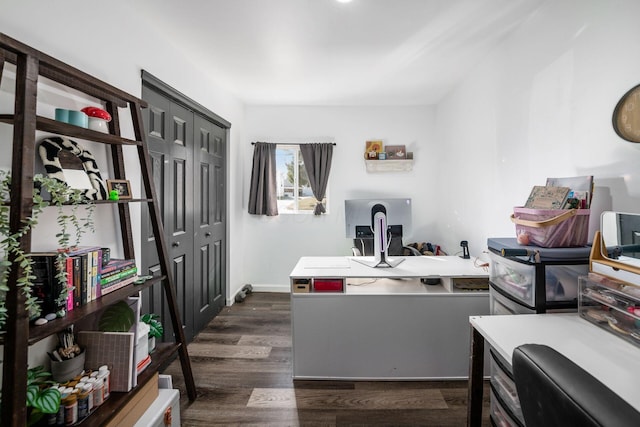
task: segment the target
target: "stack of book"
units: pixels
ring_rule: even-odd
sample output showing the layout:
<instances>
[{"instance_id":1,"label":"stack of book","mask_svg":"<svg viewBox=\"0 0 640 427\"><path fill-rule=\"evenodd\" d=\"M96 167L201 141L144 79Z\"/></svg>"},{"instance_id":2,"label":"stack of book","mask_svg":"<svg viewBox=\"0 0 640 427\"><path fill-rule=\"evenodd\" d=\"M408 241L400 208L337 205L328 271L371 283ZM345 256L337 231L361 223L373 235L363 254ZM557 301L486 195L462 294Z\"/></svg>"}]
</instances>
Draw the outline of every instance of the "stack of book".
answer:
<instances>
[{"instance_id":1,"label":"stack of book","mask_svg":"<svg viewBox=\"0 0 640 427\"><path fill-rule=\"evenodd\" d=\"M101 267L101 247L85 246L87 247L77 247L65 253L63 258L60 251L31 253L34 269L34 293L42 302L42 308L44 313L54 312L63 309L70 311L100 297L99 274ZM58 277L59 269L65 269L68 292L66 301L60 301L58 297L62 291ZM58 265L59 261L63 265Z\"/></svg>"},{"instance_id":2,"label":"stack of book","mask_svg":"<svg viewBox=\"0 0 640 427\"><path fill-rule=\"evenodd\" d=\"M37 252L30 254L33 261L34 285L33 291L40 303L43 314L52 313L64 309L68 312L99 298L103 295L123 287L134 282L137 277L137 268L133 259L111 259L106 265L102 265L102 251L100 247L87 246L77 247L67 252L61 257L61 251ZM58 277L59 269L65 269L68 294L65 302L59 298L63 289Z\"/></svg>"},{"instance_id":3,"label":"stack of book","mask_svg":"<svg viewBox=\"0 0 640 427\"><path fill-rule=\"evenodd\" d=\"M111 292L133 283L137 278L137 268L134 259L111 259L108 264L102 266L100 281L101 294L103 295Z\"/></svg>"}]
</instances>

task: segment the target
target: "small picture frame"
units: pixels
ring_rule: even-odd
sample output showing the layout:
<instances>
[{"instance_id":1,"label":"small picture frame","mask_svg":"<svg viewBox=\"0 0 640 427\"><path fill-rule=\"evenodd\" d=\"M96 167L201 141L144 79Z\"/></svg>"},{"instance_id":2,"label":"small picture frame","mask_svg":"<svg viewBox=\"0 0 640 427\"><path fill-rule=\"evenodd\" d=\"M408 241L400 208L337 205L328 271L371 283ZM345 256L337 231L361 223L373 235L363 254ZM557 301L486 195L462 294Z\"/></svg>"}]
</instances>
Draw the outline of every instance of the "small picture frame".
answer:
<instances>
[{"instance_id":1,"label":"small picture frame","mask_svg":"<svg viewBox=\"0 0 640 427\"><path fill-rule=\"evenodd\" d=\"M371 160L378 159L380 153L383 152L383 141L379 140L370 140L366 141L365 152L365 158Z\"/></svg>"},{"instance_id":2,"label":"small picture frame","mask_svg":"<svg viewBox=\"0 0 640 427\"><path fill-rule=\"evenodd\" d=\"M130 182L128 180L124 180L108 179L107 182L107 188L109 192L114 190L118 192L119 199L132 199L132 195Z\"/></svg>"},{"instance_id":3,"label":"small picture frame","mask_svg":"<svg viewBox=\"0 0 640 427\"><path fill-rule=\"evenodd\" d=\"M394 159L392 160L401 159L406 159L406 149L405 145L389 145L387 146L386 146L385 150L387 154L387 159Z\"/></svg>"}]
</instances>

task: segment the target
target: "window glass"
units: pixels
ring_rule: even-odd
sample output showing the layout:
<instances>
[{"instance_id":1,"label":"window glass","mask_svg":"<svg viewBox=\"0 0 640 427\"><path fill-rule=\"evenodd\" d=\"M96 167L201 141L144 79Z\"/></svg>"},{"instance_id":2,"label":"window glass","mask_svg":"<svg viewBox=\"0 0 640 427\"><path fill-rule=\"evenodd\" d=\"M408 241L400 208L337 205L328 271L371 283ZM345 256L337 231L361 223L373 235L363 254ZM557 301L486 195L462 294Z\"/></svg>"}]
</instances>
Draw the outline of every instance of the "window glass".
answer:
<instances>
[{"instance_id":1,"label":"window glass","mask_svg":"<svg viewBox=\"0 0 640 427\"><path fill-rule=\"evenodd\" d=\"M316 205L316 201L311 189L301 153L297 145L286 145L278 144L276 151L277 177L277 188L278 210L279 214L312 214ZM323 202L328 213L327 199L326 196Z\"/></svg>"}]
</instances>

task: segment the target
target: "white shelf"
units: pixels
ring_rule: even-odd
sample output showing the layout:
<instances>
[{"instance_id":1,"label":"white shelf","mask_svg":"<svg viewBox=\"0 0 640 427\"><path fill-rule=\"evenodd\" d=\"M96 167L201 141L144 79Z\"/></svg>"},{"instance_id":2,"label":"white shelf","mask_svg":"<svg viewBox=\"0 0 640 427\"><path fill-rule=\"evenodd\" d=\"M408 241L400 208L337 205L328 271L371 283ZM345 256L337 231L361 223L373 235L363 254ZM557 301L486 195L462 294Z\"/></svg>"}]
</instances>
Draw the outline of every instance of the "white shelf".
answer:
<instances>
[{"instance_id":1,"label":"white shelf","mask_svg":"<svg viewBox=\"0 0 640 427\"><path fill-rule=\"evenodd\" d=\"M403 160L365 160L366 168L367 172L390 172L411 171L413 166L413 159L407 159Z\"/></svg>"}]
</instances>

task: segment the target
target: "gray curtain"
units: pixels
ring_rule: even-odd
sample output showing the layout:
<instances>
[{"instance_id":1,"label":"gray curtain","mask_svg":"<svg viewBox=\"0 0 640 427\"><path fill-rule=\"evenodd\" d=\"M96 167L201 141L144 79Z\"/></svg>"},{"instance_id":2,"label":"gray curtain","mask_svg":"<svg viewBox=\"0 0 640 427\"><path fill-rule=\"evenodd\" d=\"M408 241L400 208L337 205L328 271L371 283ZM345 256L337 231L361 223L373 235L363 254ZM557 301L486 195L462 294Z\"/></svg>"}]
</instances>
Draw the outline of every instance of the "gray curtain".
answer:
<instances>
[{"instance_id":1,"label":"gray curtain","mask_svg":"<svg viewBox=\"0 0 640 427\"><path fill-rule=\"evenodd\" d=\"M253 165L250 185L249 204L248 211L250 214L274 216L278 215L277 202L276 163L276 144L260 142L256 142L254 146Z\"/></svg>"},{"instance_id":2,"label":"gray curtain","mask_svg":"<svg viewBox=\"0 0 640 427\"><path fill-rule=\"evenodd\" d=\"M322 202L326 194L326 190L331 166L333 147L333 143L313 143L309 144L300 144L300 150L308 176L313 194L317 201L314 211L314 215L320 215L326 212Z\"/></svg>"}]
</instances>

